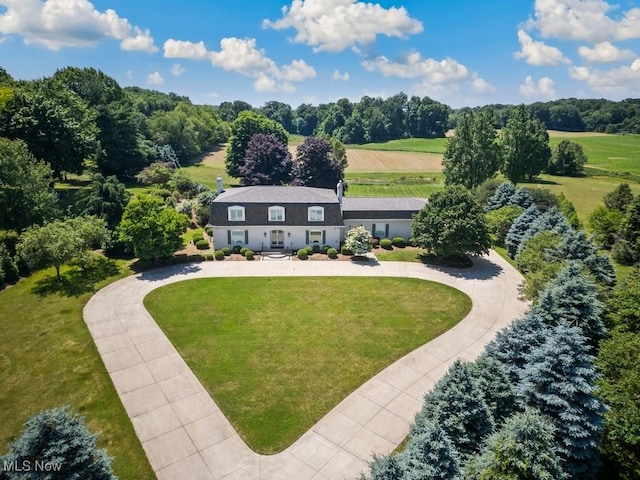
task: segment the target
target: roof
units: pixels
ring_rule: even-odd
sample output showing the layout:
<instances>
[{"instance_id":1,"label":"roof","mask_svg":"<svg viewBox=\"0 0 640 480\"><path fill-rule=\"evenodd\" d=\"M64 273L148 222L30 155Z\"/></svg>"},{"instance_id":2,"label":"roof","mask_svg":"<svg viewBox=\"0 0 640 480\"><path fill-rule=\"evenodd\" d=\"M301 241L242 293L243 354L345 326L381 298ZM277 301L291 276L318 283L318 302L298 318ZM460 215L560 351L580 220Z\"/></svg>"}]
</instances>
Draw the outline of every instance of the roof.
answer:
<instances>
[{"instance_id":1,"label":"roof","mask_svg":"<svg viewBox=\"0 0 640 480\"><path fill-rule=\"evenodd\" d=\"M343 197L343 215L344 219L411 219L413 214L418 213L428 202L424 199L408 197Z\"/></svg>"},{"instance_id":2,"label":"roof","mask_svg":"<svg viewBox=\"0 0 640 480\"><path fill-rule=\"evenodd\" d=\"M213 203L267 203L272 205L297 203L310 205L319 204L339 203L335 192L331 189L297 186L250 186L234 188L225 191L216 197Z\"/></svg>"}]
</instances>

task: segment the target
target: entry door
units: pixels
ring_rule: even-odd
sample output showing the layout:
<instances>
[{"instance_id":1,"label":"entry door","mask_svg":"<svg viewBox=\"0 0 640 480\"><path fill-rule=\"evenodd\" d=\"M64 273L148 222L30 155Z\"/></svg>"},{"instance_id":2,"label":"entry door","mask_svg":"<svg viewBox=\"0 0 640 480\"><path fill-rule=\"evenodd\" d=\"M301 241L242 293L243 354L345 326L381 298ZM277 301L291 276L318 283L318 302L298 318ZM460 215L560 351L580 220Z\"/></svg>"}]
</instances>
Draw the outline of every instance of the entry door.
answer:
<instances>
[{"instance_id":1,"label":"entry door","mask_svg":"<svg viewBox=\"0 0 640 480\"><path fill-rule=\"evenodd\" d=\"M271 248L284 248L284 231L280 230L272 230L271 233Z\"/></svg>"}]
</instances>

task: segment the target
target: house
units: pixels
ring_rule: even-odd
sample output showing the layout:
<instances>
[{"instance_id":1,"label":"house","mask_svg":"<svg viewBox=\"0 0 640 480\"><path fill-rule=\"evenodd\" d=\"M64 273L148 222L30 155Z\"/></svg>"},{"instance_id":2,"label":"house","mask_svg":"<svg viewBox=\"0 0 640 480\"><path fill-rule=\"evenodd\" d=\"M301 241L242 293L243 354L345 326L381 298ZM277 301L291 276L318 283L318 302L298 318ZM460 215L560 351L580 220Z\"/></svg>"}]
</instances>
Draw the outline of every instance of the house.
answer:
<instances>
[{"instance_id":1,"label":"house","mask_svg":"<svg viewBox=\"0 0 640 480\"><path fill-rule=\"evenodd\" d=\"M293 250L314 244L339 248L346 232L352 226L363 225L377 237L410 236L412 216L425 205L426 200L411 198L358 198L344 197L342 184L338 183L337 192L330 189L296 186L257 186L239 187L222 191L222 179L218 179L218 195L211 205L209 222L213 229L213 240L215 248L238 245L245 246L255 251L265 251L282 249Z\"/></svg>"}]
</instances>

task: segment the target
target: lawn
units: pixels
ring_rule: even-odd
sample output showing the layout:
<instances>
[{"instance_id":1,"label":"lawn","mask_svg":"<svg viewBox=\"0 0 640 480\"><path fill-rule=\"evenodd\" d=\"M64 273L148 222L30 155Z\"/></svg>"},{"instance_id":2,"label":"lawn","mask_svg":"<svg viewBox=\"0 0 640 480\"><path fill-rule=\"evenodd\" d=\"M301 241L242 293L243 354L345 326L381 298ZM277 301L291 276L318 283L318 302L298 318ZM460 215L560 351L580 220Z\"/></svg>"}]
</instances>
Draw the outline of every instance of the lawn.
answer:
<instances>
[{"instance_id":1,"label":"lawn","mask_svg":"<svg viewBox=\"0 0 640 480\"><path fill-rule=\"evenodd\" d=\"M352 391L392 362L451 328L467 314L471 306L470 298L460 292L444 285L415 279L327 277L319 278L215 278L186 281L159 288L146 296L145 305L249 446L259 453L269 454L284 450Z\"/></svg>"},{"instance_id":2,"label":"lawn","mask_svg":"<svg viewBox=\"0 0 640 480\"><path fill-rule=\"evenodd\" d=\"M66 405L83 415L89 428L100 435L98 446L108 448L108 454L114 458L113 469L121 479L154 479L155 477L91 337L82 316L82 308L95 291L108 283L132 273L127 263L103 260L84 272L73 269L63 269L63 283L56 282L54 269L41 271L0 292L0 317L2 325L2 341L0 345L0 419L0 456L7 451L9 442L21 435L24 422L43 409Z\"/></svg>"},{"instance_id":3,"label":"lawn","mask_svg":"<svg viewBox=\"0 0 640 480\"><path fill-rule=\"evenodd\" d=\"M380 143L372 143L360 145L348 145L348 149L357 149L383 151L400 151L443 154L446 144L447 138L441 138L430 139L420 138L410 138L408 139L404 139L392 140Z\"/></svg>"}]
</instances>

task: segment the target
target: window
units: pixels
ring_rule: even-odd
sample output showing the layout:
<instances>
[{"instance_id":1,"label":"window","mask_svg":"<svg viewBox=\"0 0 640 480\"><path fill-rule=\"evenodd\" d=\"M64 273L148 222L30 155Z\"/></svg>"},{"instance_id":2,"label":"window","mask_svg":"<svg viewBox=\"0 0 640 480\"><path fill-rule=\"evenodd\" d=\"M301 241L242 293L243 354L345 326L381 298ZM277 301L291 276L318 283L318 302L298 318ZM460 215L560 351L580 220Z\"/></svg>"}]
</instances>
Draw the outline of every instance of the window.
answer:
<instances>
[{"instance_id":1,"label":"window","mask_svg":"<svg viewBox=\"0 0 640 480\"><path fill-rule=\"evenodd\" d=\"M247 243L247 234L248 233L243 230L231 230L230 232L229 239L229 244L234 245L238 244L243 245Z\"/></svg>"},{"instance_id":2,"label":"window","mask_svg":"<svg viewBox=\"0 0 640 480\"><path fill-rule=\"evenodd\" d=\"M381 238L388 237L389 235L389 224L373 224L372 228L372 232L374 237Z\"/></svg>"},{"instance_id":3,"label":"window","mask_svg":"<svg viewBox=\"0 0 640 480\"><path fill-rule=\"evenodd\" d=\"M283 222L285 219L285 208L280 206L271 206L273 207L269 207L269 221L278 222Z\"/></svg>"},{"instance_id":4,"label":"window","mask_svg":"<svg viewBox=\"0 0 640 480\"><path fill-rule=\"evenodd\" d=\"M228 220L231 221L245 221L245 208L241 206L230 206L232 207L228 207Z\"/></svg>"},{"instance_id":5,"label":"window","mask_svg":"<svg viewBox=\"0 0 640 480\"><path fill-rule=\"evenodd\" d=\"M308 220L311 221L317 221L319 222L324 221L324 208L319 206L313 206L308 208Z\"/></svg>"},{"instance_id":6,"label":"window","mask_svg":"<svg viewBox=\"0 0 640 480\"><path fill-rule=\"evenodd\" d=\"M319 244L323 242L323 232L321 231L309 231L309 239L308 243L314 244L315 243Z\"/></svg>"}]
</instances>

